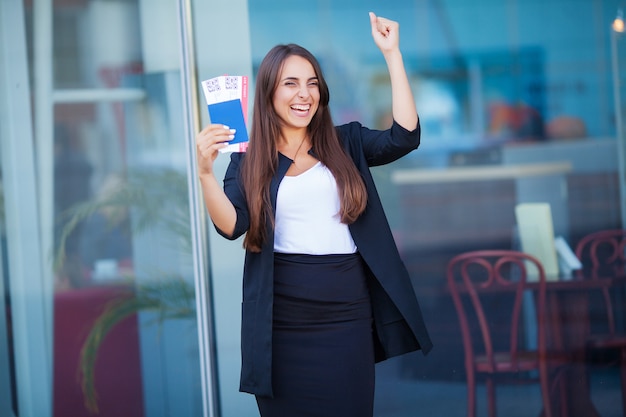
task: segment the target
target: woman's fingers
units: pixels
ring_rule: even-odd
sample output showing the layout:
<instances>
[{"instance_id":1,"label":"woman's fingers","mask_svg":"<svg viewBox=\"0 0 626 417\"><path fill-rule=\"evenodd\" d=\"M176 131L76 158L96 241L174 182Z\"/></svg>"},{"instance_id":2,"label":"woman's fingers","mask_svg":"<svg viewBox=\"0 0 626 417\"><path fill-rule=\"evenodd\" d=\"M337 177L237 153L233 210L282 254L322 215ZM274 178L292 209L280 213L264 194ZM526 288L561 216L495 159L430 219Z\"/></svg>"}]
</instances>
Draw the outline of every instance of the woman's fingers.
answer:
<instances>
[{"instance_id":1,"label":"woman's fingers","mask_svg":"<svg viewBox=\"0 0 626 417\"><path fill-rule=\"evenodd\" d=\"M199 151L203 157L215 157L214 153L218 150L226 145L226 143L234 138L235 130L221 124L209 124L201 131L196 135L196 144Z\"/></svg>"},{"instance_id":2,"label":"woman's fingers","mask_svg":"<svg viewBox=\"0 0 626 417\"><path fill-rule=\"evenodd\" d=\"M213 168L213 162L217 157L219 149L226 147L228 142L234 138L235 130L231 129L227 126L219 124L209 124L196 135L196 142L198 165L198 169L200 173L211 173Z\"/></svg>"},{"instance_id":3,"label":"woman's fingers","mask_svg":"<svg viewBox=\"0 0 626 417\"><path fill-rule=\"evenodd\" d=\"M397 31L399 24L392 20L382 17L377 16L372 12L370 12L370 22L372 27L372 31L375 35L377 33L386 37L392 32Z\"/></svg>"},{"instance_id":4,"label":"woman's fingers","mask_svg":"<svg viewBox=\"0 0 626 417\"><path fill-rule=\"evenodd\" d=\"M380 49L387 50L397 47L399 42L399 24L392 20L385 18L376 16L373 12L369 12L372 34L375 42Z\"/></svg>"},{"instance_id":5,"label":"woman's fingers","mask_svg":"<svg viewBox=\"0 0 626 417\"><path fill-rule=\"evenodd\" d=\"M233 139L235 133L235 129L230 129L228 126L220 124L208 124L197 136L197 140L202 143L206 143L210 145L217 143L227 142Z\"/></svg>"}]
</instances>

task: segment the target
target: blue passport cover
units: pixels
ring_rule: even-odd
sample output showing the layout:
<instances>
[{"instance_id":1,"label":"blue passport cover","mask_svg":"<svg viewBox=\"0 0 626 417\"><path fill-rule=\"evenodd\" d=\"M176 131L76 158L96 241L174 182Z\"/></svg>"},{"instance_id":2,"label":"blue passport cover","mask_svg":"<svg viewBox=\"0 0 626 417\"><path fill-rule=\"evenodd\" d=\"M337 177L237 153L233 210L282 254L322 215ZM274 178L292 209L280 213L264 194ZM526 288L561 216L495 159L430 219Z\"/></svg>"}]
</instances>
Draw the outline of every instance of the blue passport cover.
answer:
<instances>
[{"instance_id":1,"label":"blue passport cover","mask_svg":"<svg viewBox=\"0 0 626 417\"><path fill-rule=\"evenodd\" d=\"M242 108L241 100L237 99L220 102L208 105L208 109L211 121L211 123L218 123L226 125L236 130L234 139L228 142L230 144L246 142L248 141L248 135Z\"/></svg>"}]
</instances>

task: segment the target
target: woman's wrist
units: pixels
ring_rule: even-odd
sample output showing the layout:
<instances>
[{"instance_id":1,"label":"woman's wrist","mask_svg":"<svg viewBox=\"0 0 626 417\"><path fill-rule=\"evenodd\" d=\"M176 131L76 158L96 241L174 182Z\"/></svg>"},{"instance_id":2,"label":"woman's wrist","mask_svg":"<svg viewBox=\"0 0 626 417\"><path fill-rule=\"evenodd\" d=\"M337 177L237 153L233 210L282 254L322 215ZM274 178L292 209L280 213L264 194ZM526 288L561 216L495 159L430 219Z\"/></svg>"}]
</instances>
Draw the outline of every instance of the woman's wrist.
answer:
<instances>
[{"instance_id":1,"label":"woman's wrist","mask_svg":"<svg viewBox=\"0 0 626 417\"><path fill-rule=\"evenodd\" d=\"M400 47L396 47L391 49L382 51L383 56L387 61L392 60L399 59L401 62L402 58L402 55L401 50L398 48Z\"/></svg>"},{"instance_id":2,"label":"woman's wrist","mask_svg":"<svg viewBox=\"0 0 626 417\"><path fill-rule=\"evenodd\" d=\"M203 171L198 173L198 177L201 183L205 183L209 181L216 181L215 175L214 175L213 171Z\"/></svg>"}]
</instances>

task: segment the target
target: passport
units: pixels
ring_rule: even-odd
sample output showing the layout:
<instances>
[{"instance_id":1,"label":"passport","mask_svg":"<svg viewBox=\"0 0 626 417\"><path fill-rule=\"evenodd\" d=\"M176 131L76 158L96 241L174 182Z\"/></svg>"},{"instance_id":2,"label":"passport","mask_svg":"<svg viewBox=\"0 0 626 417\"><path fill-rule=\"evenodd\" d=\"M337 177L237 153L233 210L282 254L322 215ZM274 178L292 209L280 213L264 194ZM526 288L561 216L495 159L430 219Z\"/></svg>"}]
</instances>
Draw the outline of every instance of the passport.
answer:
<instances>
[{"instance_id":1,"label":"passport","mask_svg":"<svg viewBox=\"0 0 626 417\"><path fill-rule=\"evenodd\" d=\"M212 78L202 81L202 87L208 110L211 123L225 124L230 128L236 130L234 139L228 142L229 144L226 148L220 149L220 152L246 152L249 139L247 129L248 87L248 76L235 76L225 75Z\"/></svg>"}]
</instances>

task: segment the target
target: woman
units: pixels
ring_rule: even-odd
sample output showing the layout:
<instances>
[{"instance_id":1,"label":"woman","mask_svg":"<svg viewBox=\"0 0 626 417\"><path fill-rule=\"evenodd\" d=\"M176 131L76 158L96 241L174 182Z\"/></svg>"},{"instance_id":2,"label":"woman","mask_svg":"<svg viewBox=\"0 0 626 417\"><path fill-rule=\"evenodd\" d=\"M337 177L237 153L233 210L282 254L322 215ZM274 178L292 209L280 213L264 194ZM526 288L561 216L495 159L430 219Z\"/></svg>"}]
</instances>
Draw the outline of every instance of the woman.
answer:
<instances>
[{"instance_id":1,"label":"woman","mask_svg":"<svg viewBox=\"0 0 626 417\"><path fill-rule=\"evenodd\" d=\"M198 167L206 206L217 231L229 240L245 235L244 244L246 250L243 283L241 391L255 394L261 416L369 416L373 414L374 362L418 349L426 353L432 346L406 269L399 256L368 167L393 162L418 146L420 134L418 117L399 47L398 23L370 14L372 34L387 63L391 79L393 126L387 131L370 130L355 122L334 128L330 114L328 88L316 59L305 49L293 44L276 46L266 55L258 70L248 152L232 154L222 188L213 174L213 160L234 132L224 125L209 125L197 135Z\"/></svg>"}]
</instances>

